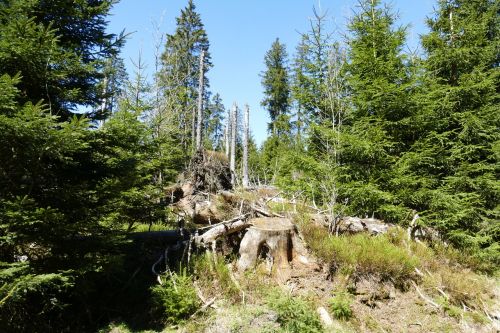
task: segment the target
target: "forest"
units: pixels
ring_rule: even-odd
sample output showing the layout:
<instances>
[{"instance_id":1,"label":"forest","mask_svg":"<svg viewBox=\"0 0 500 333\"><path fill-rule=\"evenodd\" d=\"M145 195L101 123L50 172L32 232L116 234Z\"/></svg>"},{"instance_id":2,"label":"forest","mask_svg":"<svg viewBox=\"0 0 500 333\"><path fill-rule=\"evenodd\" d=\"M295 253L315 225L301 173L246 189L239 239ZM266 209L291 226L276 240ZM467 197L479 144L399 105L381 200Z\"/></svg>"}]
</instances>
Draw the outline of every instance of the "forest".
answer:
<instances>
[{"instance_id":1,"label":"forest","mask_svg":"<svg viewBox=\"0 0 500 333\"><path fill-rule=\"evenodd\" d=\"M211 91L209 75L213 67L210 40L194 0L187 0L171 31L163 31L154 51L154 76L147 80L144 59L135 59L133 72L127 72L121 51L128 38L127 30L119 34L108 33L109 14L116 0L0 0L0 332L398 332L493 332L500 329L500 86L500 0L435 0L435 9L426 20L428 32L420 37L421 54L407 51L408 26L398 24L397 4L378 0L359 0L341 36L328 29L329 12L311 9L308 30L300 32L300 40L290 55L279 35L257 61L266 65L260 76L263 95L261 106L268 114L267 135L262 145L255 142L245 100L226 106L222 92ZM302 264L283 259L289 278L281 278L278 257L256 248L256 263L244 272L237 272L249 247L244 239L257 229L254 218L291 223L290 228ZM363 232L353 231L349 223L360 223Z\"/></svg>"}]
</instances>

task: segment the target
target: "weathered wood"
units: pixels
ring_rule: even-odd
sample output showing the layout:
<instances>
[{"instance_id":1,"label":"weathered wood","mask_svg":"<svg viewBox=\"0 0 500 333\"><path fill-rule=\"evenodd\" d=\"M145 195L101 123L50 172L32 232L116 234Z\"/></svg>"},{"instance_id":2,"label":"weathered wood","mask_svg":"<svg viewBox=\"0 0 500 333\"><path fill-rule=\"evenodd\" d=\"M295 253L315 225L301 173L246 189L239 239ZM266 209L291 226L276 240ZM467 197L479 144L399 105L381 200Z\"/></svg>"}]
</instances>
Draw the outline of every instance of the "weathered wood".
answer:
<instances>
[{"instance_id":1,"label":"weathered wood","mask_svg":"<svg viewBox=\"0 0 500 333\"><path fill-rule=\"evenodd\" d=\"M245 106L244 122L243 141L243 148L242 171L242 184L244 188L247 188L249 184L248 165L248 152L249 130L249 107L247 103Z\"/></svg>"},{"instance_id":2,"label":"weathered wood","mask_svg":"<svg viewBox=\"0 0 500 333\"><path fill-rule=\"evenodd\" d=\"M242 219L238 219L220 223L212 228L201 235L195 236L194 239L195 243L200 246L205 246L213 242L217 239L221 237L229 235L233 233L238 232L247 228L251 225L248 221Z\"/></svg>"},{"instance_id":3,"label":"weathered wood","mask_svg":"<svg viewBox=\"0 0 500 333\"><path fill-rule=\"evenodd\" d=\"M237 125L238 109L236 103L234 103L232 108L231 117L231 136L230 159L231 181L231 183L234 188L236 181L235 175L236 159L235 161L236 156L235 149L236 151L236 147Z\"/></svg>"},{"instance_id":4,"label":"weathered wood","mask_svg":"<svg viewBox=\"0 0 500 333\"><path fill-rule=\"evenodd\" d=\"M353 234L363 232L367 232L373 235L382 234L386 233L392 225L385 223L381 220L373 218L365 218L351 217L347 216L340 219L336 224L333 231L339 234ZM330 226L330 217L325 214L313 214L311 217L314 222L323 226L328 227Z\"/></svg>"},{"instance_id":5,"label":"weathered wood","mask_svg":"<svg viewBox=\"0 0 500 333\"><path fill-rule=\"evenodd\" d=\"M241 242L239 251L240 257L237 265L239 270L242 271L255 267L260 259L267 261L270 269L274 269L280 273L279 271L288 269L294 259L298 259L301 263L307 263L306 251L301 239L298 235L295 225L288 219L280 218L256 218L249 221L250 227L245 234Z\"/></svg>"},{"instance_id":6,"label":"weathered wood","mask_svg":"<svg viewBox=\"0 0 500 333\"><path fill-rule=\"evenodd\" d=\"M228 159L229 159L230 155L230 145L231 125L231 110L229 109L227 113L225 129L224 133L225 145L225 154Z\"/></svg>"},{"instance_id":7,"label":"weathered wood","mask_svg":"<svg viewBox=\"0 0 500 333\"><path fill-rule=\"evenodd\" d=\"M197 150L201 149L202 145L203 121L203 112L204 78L204 66L205 50L202 50L200 55L199 68L199 76L198 99L197 114L196 137L196 148Z\"/></svg>"}]
</instances>

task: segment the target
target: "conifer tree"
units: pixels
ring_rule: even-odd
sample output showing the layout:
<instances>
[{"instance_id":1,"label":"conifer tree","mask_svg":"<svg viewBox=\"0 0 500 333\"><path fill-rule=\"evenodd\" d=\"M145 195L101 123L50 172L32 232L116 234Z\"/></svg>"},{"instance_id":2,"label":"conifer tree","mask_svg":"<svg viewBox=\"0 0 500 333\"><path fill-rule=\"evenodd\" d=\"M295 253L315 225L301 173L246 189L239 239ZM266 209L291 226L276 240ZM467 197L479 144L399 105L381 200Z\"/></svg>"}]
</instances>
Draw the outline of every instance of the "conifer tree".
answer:
<instances>
[{"instance_id":1,"label":"conifer tree","mask_svg":"<svg viewBox=\"0 0 500 333\"><path fill-rule=\"evenodd\" d=\"M205 120L206 136L209 144L213 150L222 150L224 145L223 138L224 140L224 121L226 110L224 105L222 99L217 92L212 98L207 108L207 116Z\"/></svg>"},{"instance_id":2,"label":"conifer tree","mask_svg":"<svg viewBox=\"0 0 500 333\"><path fill-rule=\"evenodd\" d=\"M439 1L435 14L427 21L430 31L421 40L427 55L424 64L425 72L422 91L418 96L419 112L416 117L419 124L418 137L411 151L404 155L398 164L401 177L401 197L406 197L406 202L420 214L424 222L439 228L454 243L479 253L490 260L499 263L498 246L500 228L498 210L500 195L498 183L499 161L498 149L500 124L499 95L498 47L500 40L500 22L498 14L500 7L498 1L472 1L449 0Z\"/></svg>"},{"instance_id":3,"label":"conifer tree","mask_svg":"<svg viewBox=\"0 0 500 333\"><path fill-rule=\"evenodd\" d=\"M188 5L182 10L180 15L176 20L176 29L174 33L167 35L165 50L162 56L163 66L160 75L164 94L166 108L163 112L172 113L180 132L181 141L186 148L191 145L195 134L196 114L196 107L198 98L199 72L199 61L201 52L205 51L204 62L204 95L205 102L209 95L209 83L206 76L212 65L209 50L209 41L200 16L196 11L196 7L193 0L189 0Z\"/></svg>"},{"instance_id":4,"label":"conifer tree","mask_svg":"<svg viewBox=\"0 0 500 333\"><path fill-rule=\"evenodd\" d=\"M290 90L286 46L280 42L278 38L273 42L270 50L266 53L264 61L267 69L262 73L262 83L264 90L264 100L260 103L266 108L269 113L270 118L269 129L270 133L274 136L280 137L289 135L290 131L289 119L290 101Z\"/></svg>"},{"instance_id":5,"label":"conifer tree","mask_svg":"<svg viewBox=\"0 0 500 333\"><path fill-rule=\"evenodd\" d=\"M405 120L410 116L413 109L409 101L410 81L402 49L406 35L404 27L395 27L395 16L388 7L383 7L379 0L366 0L359 3L359 8L349 24L348 57L349 61L346 67L352 109L346 116L341 141L341 158L339 172L339 179L342 184L342 197L349 199L351 213L358 215L375 215L390 220L399 220L407 214L396 199L389 185L392 180L391 169L398 157L406 148L401 139L405 130Z\"/></svg>"},{"instance_id":6,"label":"conifer tree","mask_svg":"<svg viewBox=\"0 0 500 333\"><path fill-rule=\"evenodd\" d=\"M41 101L47 104L52 114L61 116L60 120L66 120L77 107L84 106L94 109L93 117L98 119L102 118L99 113L103 95L102 87L97 84L103 77L103 69L107 60L117 55L118 50L123 42L123 38L106 32L106 17L114 1L110 0L84 1L75 6L72 2L11 0L0 2L0 72L13 76L20 73L21 77L18 87L22 93L19 97L25 102L29 101L35 104Z\"/></svg>"}]
</instances>

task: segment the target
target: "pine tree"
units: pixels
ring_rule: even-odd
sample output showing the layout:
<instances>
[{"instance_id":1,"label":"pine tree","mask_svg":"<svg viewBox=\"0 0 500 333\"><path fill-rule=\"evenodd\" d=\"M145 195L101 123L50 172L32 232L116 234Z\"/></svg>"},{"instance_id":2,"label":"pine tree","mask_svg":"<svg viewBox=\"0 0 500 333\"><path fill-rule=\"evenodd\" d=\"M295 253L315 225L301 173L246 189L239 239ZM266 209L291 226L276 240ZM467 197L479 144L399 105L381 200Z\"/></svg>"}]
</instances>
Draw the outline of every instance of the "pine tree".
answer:
<instances>
[{"instance_id":1,"label":"pine tree","mask_svg":"<svg viewBox=\"0 0 500 333\"><path fill-rule=\"evenodd\" d=\"M196 107L198 98L199 64L200 52L205 51L204 62L205 76L204 81L204 100L206 101L209 95L209 83L206 76L212 65L209 50L209 41L200 16L196 11L196 7L193 0L189 0L188 5L182 10L180 15L176 20L177 25L174 33L167 35L165 50L162 56L163 66L160 75L164 94L166 108L163 112L171 113L179 127L182 143L186 148L193 144L196 120Z\"/></svg>"},{"instance_id":2,"label":"pine tree","mask_svg":"<svg viewBox=\"0 0 500 333\"><path fill-rule=\"evenodd\" d=\"M500 8L498 1L471 1L449 0L439 2L434 16L428 19L429 33L423 36L422 41L427 56L424 62L425 73L422 91L418 96L419 112L416 118L420 124L418 131L418 138L411 151L404 155L399 164L399 173L405 176L401 182L402 193L407 195L407 203L421 215L423 221L437 227L456 244L478 253L498 264L499 221L498 208L500 193L498 184L499 160L498 149L500 120L499 95L498 47L500 40L500 21L498 15Z\"/></svg>"},{"instance_id":3,"label":"pine tree","mask_svg":"<svg viewBox=\"0 0 500 333\"><path fill-rule=\"evenodd\" d=\"M341 184L341 196L348 199L352 215L376 215L387 220L398 221L407 216L407 211L396 198L390 185L392 180L391 170L396 160L407 148L403 139L407 130L405 125L413 111L410 101L411 82L402 50L406 35L404 27L395 27L395 16L388 7L382 7L379 0L367 0L360 2L358 10L349 24L348 57L349 61L346 67L347 82L350 88L349 94L353 108L346 115L341 136L341 166L338 170Z\"/></svg>"},{"instance_id":4,"label":"pine tree","mask_svg":"<svg viewBox=\"0 0 500 333\"><path fill-rule=\"evenodd\" d=\"M260 104L266 108L269 113L270 118L269 129L272 135L278 137L290 135L290 122L289 118L290 102L290 90L286 46L280 43L278 37L273 43L270 50L266 53L264 61L267 69L262 73L262 83L264 90L264 99Z\"/></svg>"},{"instance_id":5,"label":"pine tree","mask_svg":"<svg viewBox=\"0 0 500 333\"><path fill-rule=\"evenodd\" d=\"M18 87L22 93L19 97L24 102L30 101L35 104L42 101L48 105L50 112L61 116L60 120L65 120L80 106L90 107L96 111L92 115L99 119L99 112L104 91L97 84L103 77L103 69L107 60L118 54L118 49L123 42L123 38L106 32L106 17L114 1L110 0L100 0L81 3L77 6L70 2L13 0L0 2L0 72L13 76L20 72L21 78Z\"/></svg>"},{"instance_id":6,"label":"pine tree","mask_svg":"<svg viewBox=\"0 0 500 333\"><path fill-rule=\"evenodd\" d=\"M205 120L206 136L208 143L213 150L222 150L224 145L223 138L224 140L224 121L226 110L224 105L222 99L217 92L212 98L207 108L207 116Z\"/></svg>"}]
</instances>

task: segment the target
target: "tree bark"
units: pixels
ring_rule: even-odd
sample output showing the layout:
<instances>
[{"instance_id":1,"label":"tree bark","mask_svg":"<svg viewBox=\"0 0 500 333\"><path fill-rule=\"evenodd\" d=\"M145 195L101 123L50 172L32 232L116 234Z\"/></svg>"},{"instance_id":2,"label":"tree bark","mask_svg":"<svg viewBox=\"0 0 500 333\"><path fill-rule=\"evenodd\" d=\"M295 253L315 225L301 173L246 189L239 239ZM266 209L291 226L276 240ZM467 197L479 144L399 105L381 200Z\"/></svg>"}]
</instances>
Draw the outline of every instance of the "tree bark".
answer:
<instances>
[{"instance_id":1,"label":"tree bark","mask_svg":"<svg viewBox=\"0 0 500 333\"><path fill-rule=\"evenodd\" d=\"M243 143L243 162L242 169L243 173L242 178L242 184L245 189L249 186L248 165L248 152L249 130L249 108L248 104L246 105L245 106L244 124Z\"/></svg>"},{"instance_id":2,"label":"tree bark","mask_svg":"<svg viewBox=\"0 0 500 333\"><path fill-rule=\"evenodd\" d=\"M227 113L225 128L225 137L224 135L225 143L225 153L228 159L230 158L230 146L231 126L231 122L232 110L228 108Z\"/></svg>"},{"instance_id":3,"label":"tree bark","mask_svg":"<svg viewBox=\"0 0 500 333\"><path fill-rule=\"evenodd\" d=\"M204 62L205 52L206 51L202 50L200 56L200 61L199 65L200 69L199 76L198 99L197 114L196 137L196 149L199 150L202 145L202 134L203 130L202 128L203 124L202 119L203 121L203 106L204 84Z\"/></svg>"},{"instance_id":4,"label":"tree bark","mask_svg":"<svg viewBox=\"0 0 500 333\"><path fill-rule=\"evenodd\" d=\"M258 263L260 259L266 260L271 267L275 269L277 273L283 273L289 269L293 261L308 264L306 248L299 236L295 227L289 219L281 218L256 218L249 221L250 227L247 231L240 244L238 265L238 269L241 271L254 268Z\"/></svg>"},{"instance_id":5,"label":"tree bark","mask_svg":"<svg viewBox=\"0 0 500 333\"><path fill-rule=\"evenodd\" d=\"M237 125L237 106L236 101L233 105L231 112L231 136L230 157L230 161L231 179L231 183L234 188L236 180L235 177L236 176L235 171L235 163L236 165L235 156L236 145Z\"/></svg>"}]
</instances>

